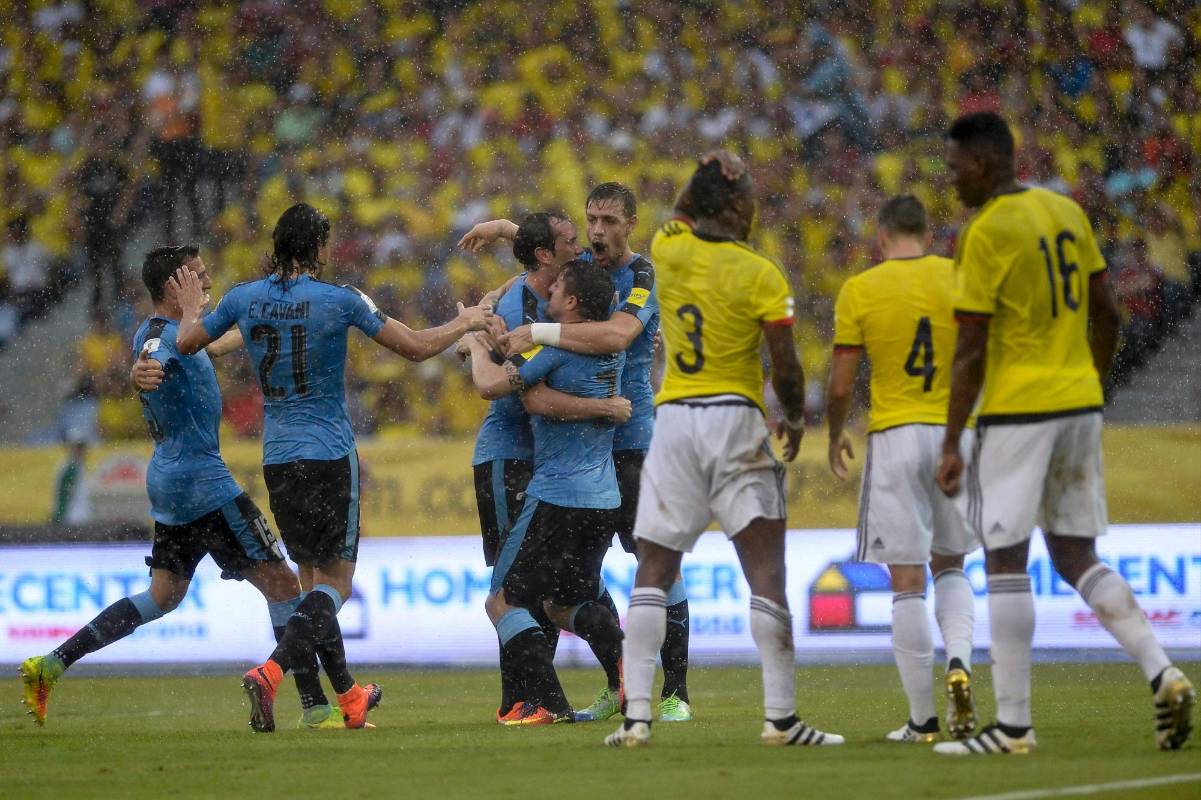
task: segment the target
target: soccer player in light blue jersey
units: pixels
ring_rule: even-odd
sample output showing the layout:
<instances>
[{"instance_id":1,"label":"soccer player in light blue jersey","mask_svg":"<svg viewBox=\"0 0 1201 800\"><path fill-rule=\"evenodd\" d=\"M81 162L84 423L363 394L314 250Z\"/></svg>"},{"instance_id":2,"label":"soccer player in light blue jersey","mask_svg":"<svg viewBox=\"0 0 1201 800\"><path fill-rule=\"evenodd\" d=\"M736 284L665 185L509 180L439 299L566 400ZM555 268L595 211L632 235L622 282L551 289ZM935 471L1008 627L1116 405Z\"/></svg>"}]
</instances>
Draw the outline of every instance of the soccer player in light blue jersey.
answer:
<instances>
[{"instance_id":1,"label":"soccer player in light blue jersey","mask_svg":"<svg viewBox=\"0 0 1201 800\"><path fill-rule=\"evenodd\" d=\"M177 350L178 321L183 313L177 301L165 293L165 285L178 268L187 270L203 294L212 284L196 247L159 247L145 255L142 278L154 303L154 315L143 322L134 337L133 351L142 361L154 360L164 371L157 391L138 396L155 449L147 471L147 487L154 524L154 539L148 563L151 580L148 591L116 601L50 654L28 658L20 667L29 714L44 725L51 688L67 668L79 659L131 634L136 628L174 610L187 593L197 565L208 554L222 568L222 577L248 581L265 596L277 637L299 603L300 588L295 575L287 568L275 537L260 511L233 479L220 453L218 437L222 398L209 356L204 350L188 356ZM327 705L313 658L294 674L304 707Z\"/></svg>"},{"instance_id":2,"label":"soccer player in light blue jersey","mask_svg":"<svg viewBox=\"0 0 1201 800\"><path fill-rule=\"evenodd\" d=\"M556 625L580 635L604 663L620 658L621 634L615 614L599 601L601 565L613 533L613 514L621 502L612 458L613 423L607 420L566 420L537 414L531 418L534 440L534 470L521 512L499 550L486 607L510 664L514 664L535 713L526 717L525 725L574 720L556 673L544 633L527 609L539 604ZM469 339L474 383L485 397L496 399L544 382L552 389L584 397L607 398L618 395L624 354L589 356L542 345L497 366L484 344L474 337ZM568 326L608 318L614 285L604 270L595 265L577 261L568 264L551 288L548 315Z\"/></svg>"},{"instance_id":3,"label":"soccer player in light blue jersey","mask_svg":"<svg viewBox=\"0 0 1201 800\"><path fill-rule=\"evenodd\" d=\"M637 202L632 190L618 183L609 182L598 185L588 194L585 209L589 247L582 256L605 268L616 286L613 311L609 319L565 328L553 322L539 322L512 329L501 341L506 353L522 352L538 344L550 343L579 353L596 354L624 351L626 355L622 393L633 404L631 418L615 431L614 458L622 500L620 510L615 516L615 529L624 550L637 555L633 534L642 465L652 437L654 421L652 373L656 337L659 331L660 315L654 268L649 260L632 250L629 239L637 223ZM661 653L664 675L659 712L661 721L689 721L692 716L687 687L689 607L682 578L677 580L668 595L668 630ZM589 707L577 713L578 721L604 720L620 712L622 697L619 675L614 675ZM477 251L497 239L513 239L518 228L507 220L495 220L476 225L460 241L462 248ZM606 590L600 598L617 614L616 608Z\"/></svg>"},{"instance_id":4,"label":"soccer player in light blue jersey","mask_svg":"<svg viewBox=\"0 0 1201 800\"><path fill-rule=\"evenodd\" d=\"M629 417L630 402L619 396L608 398L584 398L555 391L543 382L530 388L522 399L510 394L492 401L476 440L472 464L486 565L493 566L500 547L520 513L525 492L533 471L534 443L529 413L576 419L611 417L623 421ZM562 213L540 212L526 216L519 227L512 246L516 259L526 269L512 282L496 304L495 314L510 328L546 319L547 299L563 265L580 254L575 227ZM524 688L516 678L517 672L503 645L500 649L501 701L495 714L498 724L523 726L536 708L523 700ZM546 616L539 602L527 609L542 628L552 654L558 641L558 629Z\"/></svg>"},{"instance_id":5,"label":"soccer player in light blue jersey","mask_svg":"<svg viewBox=\"0 0 1201 800\"><path fill-rule=\"evenodd\" d=\"M492 311L486 307L460 308L457 318L441 326L417 332L380 312L358 289L323 282L318 277L329 256L330 221L314 207L300 203L283 212L273 232L274 253L266 277L232 287L210 315L202 318L203 294L193 272L178 271L176 286L183 311L178 340L180 353L193 353L237 326L257 370L264 399L264 476L272 509L290 558L298 564L306 596L288 622L286 634L267 662L245 674L243 684L252 703L251 728L265 733L274 730L273 697L283 675L316 648L339 699L346 727L364 728L367 712L378 700L378 686L372 692L356 683L348 670L336 613L350 596L359 538L359 468L343 389L348 332L353 327L407 359L421 362L447 349L465 332L483 329Z\"/></svg>"}]
</instances>

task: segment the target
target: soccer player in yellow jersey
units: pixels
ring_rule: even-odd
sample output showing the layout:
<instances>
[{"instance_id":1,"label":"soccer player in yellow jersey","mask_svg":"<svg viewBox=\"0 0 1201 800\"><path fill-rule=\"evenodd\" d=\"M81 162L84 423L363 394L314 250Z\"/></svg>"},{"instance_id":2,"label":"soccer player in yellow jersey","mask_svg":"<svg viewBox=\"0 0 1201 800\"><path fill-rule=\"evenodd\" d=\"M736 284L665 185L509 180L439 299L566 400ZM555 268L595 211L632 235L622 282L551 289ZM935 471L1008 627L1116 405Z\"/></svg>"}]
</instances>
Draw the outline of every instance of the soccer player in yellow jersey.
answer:
<instances>
[{"instance_id":1,"label":"soccer player in yellow jersey","mask_svg":"<svg viewBox=\"0 0 1201 800\"><path fill-rule=\"evenodd\" d=\"M963 569L964 555L979 546L951 501L940 492L934 480L944 432L955 331L952 309L953 271L950 259L924 254L930 240L924 207L912 194L891 198L878 213L877 243L886 260L845 281L836 303L834 349L826 406L829 429L829 464L837 478L848 478L844 455L853 456L850 438L845 431L855 373L864 354L871 364L871 410L859 512L857 560L888 565L893 588L892 617L893 652L910 706L908 722L886 736L891 741L922 743L937 740L939 729L933 694L933 643L926 606L927 562L934 577L935 613L946 649L947 728L954 738L970 737L976 724L969 679L975 609L973 593Z\"/></svg>"},{"instance_id":2,"label":"soccer player in yellow jersey","mask_svg":"<svg viewBox=\"0 0 1201 800\"><path fill-rule=\"evenodd\" d=\"M969 524L985 545L997 721L970 739L936 745L936 751L949 754L1024 753L1036 747L1030 708L1030 668L1035 613L1027 567L1029 542L1035 523L1041 527L1055 570L1075 587L1100 622L1141 666L1155 696L1157 745L1174 750L1187 740L1195 691L1181 671L1170 663L1125 580L1098 560L1094 541L1107 527L1101 448L1102 377L1109 372L1116 347L1119 311L1105 271L1106 267L1084 212L1075 202L1051 191L1021 186L1014 177L1014 140L1005 122L991 111L960 116L948 131L948 168L958 196L977 213L960 233L955 262L957 285L954 304L959 325L945 438L937 478L947 495L959 495ZM980 394L976 445L965 479L960 447L963 429Z\"/></svg>"},{"instance_id":3,"label":"soccer player in yellow jersey","mask_svg":"<svg viewBox=\"0 0 1201 800\"><path fill-rule=\"evenodd\" d=\"M634 532L640 556L629 608L623 658L627 706L625 724L605 740L610 746L635 746L649 743L655 660L665 636L667 592L679 570L681 559L715 517L733 542L751 590L750 628L762 659L766 718L761 739L768 744L841 744L843 737L818 731L798 719L795 706L795 653L785 587L785 506L783 466L772 453L764 403L760 345L766 337L772 366L772 382L786 415L777 427L787 461L796 457L802 436L803 378L792 335L794 304L791 287L779 267L744 244L754 216L753 187L742 163L728 154L722 159L705 159L693 174L686 193L693 224L671 221L654 236L650 251L657 270L667 367L664 382L656 397L656 430L644 463Z\"/></svg>"}]
</instances>

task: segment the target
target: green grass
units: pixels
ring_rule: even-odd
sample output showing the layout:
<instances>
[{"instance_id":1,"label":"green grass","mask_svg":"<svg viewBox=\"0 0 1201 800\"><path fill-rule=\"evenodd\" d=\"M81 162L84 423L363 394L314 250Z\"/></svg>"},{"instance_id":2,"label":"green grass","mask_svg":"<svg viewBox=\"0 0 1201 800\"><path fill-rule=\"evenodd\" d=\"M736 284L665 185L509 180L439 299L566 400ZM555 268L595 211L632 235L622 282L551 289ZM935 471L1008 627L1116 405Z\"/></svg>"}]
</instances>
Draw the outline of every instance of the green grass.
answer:
<instances>
[{"instance_id":1,"label":"green grass","mask_svg":"<svg viewBox=\"0 0 1201 800\"><path fill-rule=\"evenodd\" d=\"M0 797L461 797L649 798L866 797L947 798L1201 772L1201 746L1163 754L1153 744L1150 694L1132 664L1047 664L1035 666L1035 712L1041 749L1030 757L938 758L927 747L886 743L880 737L906 718L895 669L884 666L799 668L799 708L809 722L848 737L844 747L813 749L765 748L758 743L761 695L757 669L697 667L689 678L697 717L691 724L656 726L653 746L644 750L608 750L600 742L616 722L505 730L490 722L498 683L490 671L363 672L359 680L379 680L386 688L384 703L372 716L377 730L312 732L285 730L269 736L249 732L237 675L210 677L65 678L55 689L47 727L39 729L20 713L18 681L0 680ZM562 675L570 697L583 707L598 687L598 671L571 670ZM1196 796L1198 784L1181 784L1108 795L1159 798ZM992 698L987 667L977 669L976 689L981 717L992 718ZM294 689L282 690L277 706L281 722L292 723L297 715ZM1201 664L1183 665L1196 683Z\"/></svg>"}]
</instances>

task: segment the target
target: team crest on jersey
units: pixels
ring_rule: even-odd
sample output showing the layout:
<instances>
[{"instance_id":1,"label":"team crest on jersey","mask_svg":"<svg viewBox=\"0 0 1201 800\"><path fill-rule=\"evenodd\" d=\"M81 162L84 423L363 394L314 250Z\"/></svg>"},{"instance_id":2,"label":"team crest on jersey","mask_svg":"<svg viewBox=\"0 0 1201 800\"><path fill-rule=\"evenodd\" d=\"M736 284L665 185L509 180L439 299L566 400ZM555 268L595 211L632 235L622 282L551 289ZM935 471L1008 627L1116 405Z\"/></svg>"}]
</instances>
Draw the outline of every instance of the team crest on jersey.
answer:
<instances>
[{"instance_id":1,"label":"team crest on jersey","mask_svg":"<svg viewBox=\"0 0 1201 800\"><path fill-rule=\"evenodd\" d=\"M152 353L160 349L161 343L161 338L155 338L146 341L144 344L142 349L144 353Z\"/></svg>"}]
</instances>

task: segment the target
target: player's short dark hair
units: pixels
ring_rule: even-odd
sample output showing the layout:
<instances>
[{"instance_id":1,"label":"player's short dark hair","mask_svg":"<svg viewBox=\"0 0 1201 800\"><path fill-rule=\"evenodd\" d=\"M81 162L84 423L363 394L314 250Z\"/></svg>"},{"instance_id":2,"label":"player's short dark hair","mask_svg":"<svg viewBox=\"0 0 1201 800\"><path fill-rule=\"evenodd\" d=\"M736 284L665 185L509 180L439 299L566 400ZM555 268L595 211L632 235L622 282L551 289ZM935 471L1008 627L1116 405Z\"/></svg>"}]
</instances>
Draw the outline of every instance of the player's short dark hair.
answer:
<instances>
[{"instance_id":1,"label":"player's short dark hair","mask_svg":"<svg viewBox=\"0 0 1201 800\"><path fill-rule=\"evenodd\" d=\"M586 207L592 204L615 199L620 201L623 213L627 219L637 215L637 202L633 191L621 183L613 182L604 182L592 189L586 200Z\"/></svg>"},{"instance_id":2,"label":"player's short dark hair","mask_svg":"<svg viewBox=\"0 0 1201 800\"><path fill-rule=\"evenodd\" d=\"M983 111L959 116L947 131L947 138L955 142L962 148L979 152L983 150L1004 161L1010 161L1014 158L1015 145L1014 138L1009 127L1002 117L995 112Z\"/></svg>"},{"instance_id":3,"label":"player's short dark hair","mask_svg":"<svg viewBox=\"0 0 1201 800\"><path fill-rule=\"evenodd\" d=\"M594 263L577 259L566 264L562 273L563 289L567 295L577 298L580 315L589 321L603 321L609 318L611 311L615 289L612 279L605 269Z\"/></svg>"},{"instance_id":4,"label":"player's short dark hair","mask_svg":"<svg viewBox=\"0 0 1201 800\"><path fill-rule=\"evenodd\" d=\"M322 265L319 259L319 249L329 240L330 222L327 216L312 206L305 203L298 203L287 209L280 217L273 231L273 254L268 265L268 274L279 272L285 276L291 272L294 263L312 272L317 272Z\"/></svg>"},{"instance_id":5,"label":"player's short dark hair","mask_svg":"<svg viewBox=\"0 0 1201 800\"><path fill-rule=\"evenodd\" d=\"M532 271L536 270L538 266L535 251L540 248L554 251L556 233L553 226L555 222L568 220L566 215L559 212L551 211L534 213L525 217L519 225L513 244L513 253L517 260Z\"/></svg>"},{"instance_id":6,"label":"player's short dark hair","mask_svg":"<svg viewBox=\"0 0 1201 800\"><path fill-rule=\"evenodd\" d=\"M142 279L153 301L158 302L164 298L167 280L182 266L188 261L198 256L199 250L196 245L162 246L145 253L142 270Z\"/></svg>"},{"instance_id":7,"label":"player's short dark hair","mask_svg":"<svg viewBox=\"0 0 1201 800\"><path fill-rule=\"evenodd\" d=\"M690 200L693 213L698 217L715 217L728 208L736 197L751 190L751 181L749 173L745 172L738 180L731 180L723 174L721 163L715 159L699 166L690 180Z\"/></svg>"},{"instance_id":8,"label":"player's short dark hair","mask_svg":"<svg viewBox=\"0 0 1201 800\"><path fill-rule=\"evenodd\" d=\"M881 208L877 217L877 221L880 228L890 233L917 236L924 235L928 228L926 211L920 199L910 194L891 197Z\"/></svg>"}]
</instances>

